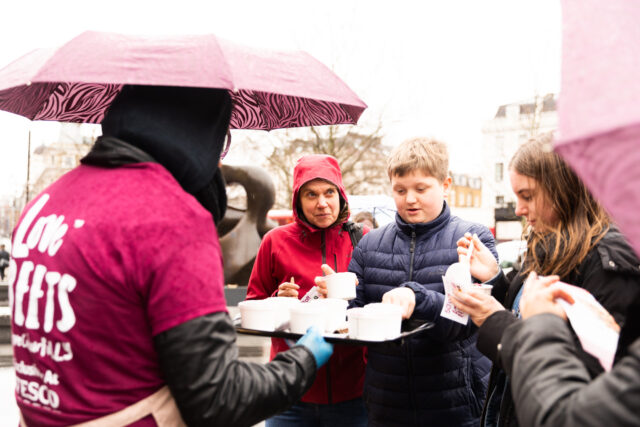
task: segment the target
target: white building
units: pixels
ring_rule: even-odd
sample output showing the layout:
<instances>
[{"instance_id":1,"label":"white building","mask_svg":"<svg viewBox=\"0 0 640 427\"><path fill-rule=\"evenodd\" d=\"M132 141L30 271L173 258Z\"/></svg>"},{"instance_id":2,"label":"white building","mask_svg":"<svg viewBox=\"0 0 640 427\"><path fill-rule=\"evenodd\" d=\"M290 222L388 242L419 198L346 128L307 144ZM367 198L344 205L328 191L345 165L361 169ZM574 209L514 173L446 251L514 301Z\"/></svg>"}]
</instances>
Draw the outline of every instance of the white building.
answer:
<instances>
[{"instance_id":1,"label":"white building","mask_svg":"<svg viewBox=\"0 0 640 427\"><path fill-rule=\"evenodd\" d=\"M554 94L549 94L542 97L536 97L527 101L499 106L494 118L485 123L483 127L483 157L484 169L482 196L482 206L490 208L494 213L494 219L497 240L508 240L520 238L522 230L521 222L515 217L515 196L512 192L508 176L508 166L511 158L519 146L535 135L552 131L557 128L556 98Z\"/></svg>"}]
</instances>

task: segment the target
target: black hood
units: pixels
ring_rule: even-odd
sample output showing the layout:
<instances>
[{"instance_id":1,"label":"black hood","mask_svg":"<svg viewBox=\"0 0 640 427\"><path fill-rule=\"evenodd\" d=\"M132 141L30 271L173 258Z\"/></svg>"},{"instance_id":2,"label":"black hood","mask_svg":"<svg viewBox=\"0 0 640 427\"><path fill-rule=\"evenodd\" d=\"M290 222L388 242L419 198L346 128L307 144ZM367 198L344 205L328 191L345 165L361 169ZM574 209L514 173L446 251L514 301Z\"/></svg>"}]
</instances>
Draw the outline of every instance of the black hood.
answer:
<instances>
[{"instance_id":1,"label":"black hood","mask_svg":"<svg viewBox=\"0 0 640 427\"><path fill-rule=\"evenodd\" d=\"M197 88L150 86L124 86L109 108L102 122L103 140L117 139L145 152L169 171L185 191L195 196L201 204L213 214L216 222L221 219L226 208L226 198L224 181L218 166L230 121L232 105L230 96L226 90ZM105 151L110 153L113 161L113 150L105 147L105 143L98 140L92 151L82 163L104 165ZM110 166L118 166L111 161Z\"/></svg>"}]
</instances>

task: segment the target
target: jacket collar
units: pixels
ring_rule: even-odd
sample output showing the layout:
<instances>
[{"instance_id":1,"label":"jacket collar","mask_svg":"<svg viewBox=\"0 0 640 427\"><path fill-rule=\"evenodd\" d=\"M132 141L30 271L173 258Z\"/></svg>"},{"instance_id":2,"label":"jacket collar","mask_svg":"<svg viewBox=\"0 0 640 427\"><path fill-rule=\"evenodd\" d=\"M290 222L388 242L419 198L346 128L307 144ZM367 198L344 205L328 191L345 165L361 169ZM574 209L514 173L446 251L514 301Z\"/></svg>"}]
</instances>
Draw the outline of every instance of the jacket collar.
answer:
<instances>
[{"instance_id":1,"label":"jacket collar","mask_svg":"<svg viewBox=\"0 0 640 427\"><path fill-rule=\"evenodd\" d=\"M416 235L431 234L439 230L447 224L451 216L450 209L445 200L443 203L443 208L439 216L430 222L422 223L407 223L396 212L396 224L400 231L407 235L411 235L415 231Z\"/></svg>"},{"instance_id":2,"label":"jacket collar","mask_svg":"<svg viewBox=\"0 0 640 427\"><path fill-rule=\"evenodd\" d=\"M597 243L596 248L599 254L604 269L609 270L623 272L636 276L640 274L640 261L624 237L616 226L612 224L610 228L603 238Z\"/></svg>"}]
</instances>

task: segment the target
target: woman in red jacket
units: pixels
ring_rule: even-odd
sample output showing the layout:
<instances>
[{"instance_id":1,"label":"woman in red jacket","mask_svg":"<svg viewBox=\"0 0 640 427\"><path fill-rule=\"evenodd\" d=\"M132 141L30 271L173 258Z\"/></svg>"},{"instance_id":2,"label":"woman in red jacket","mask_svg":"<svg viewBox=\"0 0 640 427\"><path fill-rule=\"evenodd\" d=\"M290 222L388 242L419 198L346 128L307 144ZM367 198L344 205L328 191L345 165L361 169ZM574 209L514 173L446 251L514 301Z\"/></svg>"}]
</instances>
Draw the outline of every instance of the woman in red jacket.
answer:
<instances>
[{"instance_id":1,"label":"woman in red jacket","mask_svg":"<svg viewBox=\"0 0 640 427\"><path fill-rule=\"evenodd\" d=\"M327 155L308 155L299 159L294 169L293 200L293 210L294 222L274 229L265 235L256 258L248 287L247 299L262 299L274 296L302 298L314 285L314 277L322 275L321 264L327 264L337 271L347 271L353 248L350 236L345 227L349 214L348 201L344 190L340 168L336 159ZM362 396L365 366L364 347L336 346L329 363L319 370L315 381L311 388L296 405L287 411L267 420L266 427L305 425L332 426L366 426L367 418ZM281 339L272 339L271 358L288 348L287 344Z\"/></svg>"}]
</instances>

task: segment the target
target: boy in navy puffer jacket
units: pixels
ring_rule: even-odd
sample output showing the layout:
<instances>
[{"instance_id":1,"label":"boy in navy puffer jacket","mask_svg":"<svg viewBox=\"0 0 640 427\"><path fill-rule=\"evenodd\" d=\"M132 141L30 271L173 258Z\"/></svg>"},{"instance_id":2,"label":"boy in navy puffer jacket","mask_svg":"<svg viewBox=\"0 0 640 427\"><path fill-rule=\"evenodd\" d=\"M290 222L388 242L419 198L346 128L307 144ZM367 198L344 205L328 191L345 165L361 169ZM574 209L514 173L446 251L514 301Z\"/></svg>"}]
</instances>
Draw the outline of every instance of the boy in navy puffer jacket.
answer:
<instances>
[{"instance_id":1,"label":"boy in navy puffer jacket","mask_svg":"<svg viewBox=\"0 0 640 427\"><path fill-rule=\"evenodd\" d=\"M402 346L370 347L366 371L364 397L368 408L369 425L394 426L467 426L478 425L491 363L475 349L476 328L471 321L466 326L440 317L444 299L443 277L449 265L458 261L456 241L467 232L475 233L497 258L493 236L485 226L465 221L451 214L445 199L451 186L451 179L448 175L448 154L446 145L436 140L416 138L404 142L393 151L388 160L388 172L397 209L396 222L366 234L355 250L348 269L358 275L357 297L350 305L359 306L380 301L403 306L404 318L435 322L435 327L404 341Z\"/></svg>"}]
</instances>

